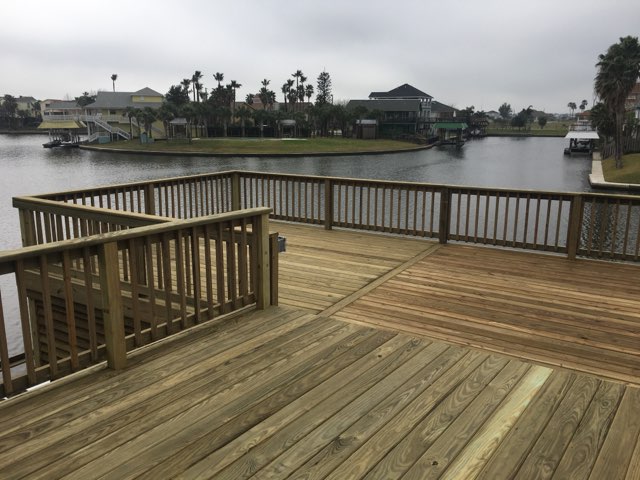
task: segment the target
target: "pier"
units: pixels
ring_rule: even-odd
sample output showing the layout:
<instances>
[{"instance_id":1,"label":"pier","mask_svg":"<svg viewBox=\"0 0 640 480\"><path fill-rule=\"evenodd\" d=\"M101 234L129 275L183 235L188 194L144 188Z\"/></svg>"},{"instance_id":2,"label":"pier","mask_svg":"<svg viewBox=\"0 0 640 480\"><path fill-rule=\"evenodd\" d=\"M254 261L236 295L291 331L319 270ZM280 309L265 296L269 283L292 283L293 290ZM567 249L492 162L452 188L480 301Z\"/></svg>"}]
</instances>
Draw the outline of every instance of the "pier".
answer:
<instances>
[{"instance_id":1,"label":"pier","mask_svg":"<svg viewBox=\"0 0 640 480\"><path fill-rule=\"evenodd\" d=\"M21 220L24 249L0 254L0 271L15 278L26 361L22 370L9 367L4 313L0 338L4 401L0 403L0 458L7 478L160 478L426 478L637 478L640 473L640 269L640 197L505 190L245 172L225 172L13 199ZM286 237L286 251L278 254L278 236ZM49 380L53 382L24 394L20 392Z\"/></svg>"}]
</instances>

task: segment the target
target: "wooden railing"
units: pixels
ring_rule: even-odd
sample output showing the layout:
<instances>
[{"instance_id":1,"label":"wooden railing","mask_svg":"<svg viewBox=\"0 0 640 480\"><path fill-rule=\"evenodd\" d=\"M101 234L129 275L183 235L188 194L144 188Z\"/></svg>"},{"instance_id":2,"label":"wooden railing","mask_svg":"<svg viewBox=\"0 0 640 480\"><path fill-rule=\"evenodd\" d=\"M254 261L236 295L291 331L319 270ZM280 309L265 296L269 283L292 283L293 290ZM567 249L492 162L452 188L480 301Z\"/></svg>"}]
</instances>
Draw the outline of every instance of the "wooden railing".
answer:
<instances>
[{"instance_id":1,"label":"wooden railing","mask_svg":"<svg viewBox=\"0 0 640 480\"><path fill-rule=\"evenodd\" d=\"M583 193L569 193L471 187L253 172L235 171L215 174L176 178L40 196L44 199L78 205L93 206L135 213L177 218L193 218L208 214L264 206L272 209L271 219L323 225L327 228L339 227L438 239L442 244L451 241L561 253L573 258L577 255L591 257L639 261L640 231L640 197ZM130 228L143 217L135 215L125 221L121 228ZM46 233L47 227L45 223L40 229Z\"/></svg>"},{"instance_id":2,"label":"wooden railing","mask_svg":"<svg viewBox=\"0 0 640 480\"><path fill-rule=\"evenodd\" d=\"M442 243L453 241L567 254L571 259L578 255L591 257L639 261L640 233L640 197L583 193L570 193L484 188L337 178L246 172L233 172L240 177L238 193L231 194L238 199L239 207L269 206L273 211L271 218L305 223L323 224L325 228L340 227L438 239Z\"/></svg>"},{"instance_id":3,"label":"wooden railing","mask_svg":"<svg viewBox=\"0 0 640 480\"><path fill-rule=\"evenodd\" d=\"M14 291L0 292L0 369L2 373L1 394L10 395L43 381L55 379L106 359L111 368L123 368L128 351L212 318L253 304L262 309L272 302L270 263L276 261L269 252L275 238L268 238L268 208L258 208L194 219L174 221L94 236L39 245L0 254L0 275L13 277ZM25 360L21 373L11 366L5 325L13 321L2 299L14 294L18 301L18 315Z\"/></svg>"},{"instance_id":4,"label":"wooden railing","mask_svg":"<svg viewBox=\"0 0 640 480\"><path fill-rule=\"evenodd\" d=\"M60 192L30 197L70 204L87 206L120 211L185 219L237 210L239 208L232 208L232 183L239 181L239 174L232 172L218 173L156 180L136 183L122 184L89 189L84 189Z\"/></svg>"}]
</instances>

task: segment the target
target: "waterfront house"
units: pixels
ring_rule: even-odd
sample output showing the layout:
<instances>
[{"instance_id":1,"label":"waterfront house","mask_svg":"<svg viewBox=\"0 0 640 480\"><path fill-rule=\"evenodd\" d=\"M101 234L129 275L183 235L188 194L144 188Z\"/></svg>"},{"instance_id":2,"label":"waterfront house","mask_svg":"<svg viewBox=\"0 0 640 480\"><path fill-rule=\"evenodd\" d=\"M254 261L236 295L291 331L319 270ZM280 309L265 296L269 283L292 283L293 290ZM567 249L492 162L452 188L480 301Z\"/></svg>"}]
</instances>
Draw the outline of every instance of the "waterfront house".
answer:
<instances>
[{"instance_id":1,"label":"waterfront house","mask_svg":"<svg viewBox=\"0 0 640 480\"><path fill-rule=\"evenodd\" d=\"M426 132L430 114L433 97L408 84L404 84L387 92L371 92L367 100L352 100L347 104L347 108L352 109L363 106L368 112L381 111L380 133L384 135L413 134L422 134Z\"/></svg>"},{"instance_id":2,"label":"waterfront house","mask_svg":"<svg viewBox=\"0 0 640 480\"><path fill-rule=\"evenodd\" d=\"M16 98L17 110L18 115L23 115L26 117L36 117L38 113L35 108L38 102L38 100L31 96L20 96ZM22 114L19 112L24 112Z\"/></svg>"},{"instance_id":3,"label":"waterfront house","mask_svg":"<svg viewBox=\"0 0 640 480\"><path fill-rule=\"evenodd\" d=\"M80 107L75 100L66 100L46 99L41 102L41 113L43 120L80 120L80 116L83 114L81 105Z\"/></svg>"},{"instance_id":4,"label":"waterfront house","mask_svg":"<svg viewBox=\"0 0 640 480\"><path fill-rule=\"evenodd\" d=\"M127 114L127 108L143 109L147 107L157 109L163 104L164 98L162 94L147 87L135 92L114 92L102 91L97 93L95 102L86 105L84 109L85 117L92 131L105 131L111 134L111 138L128 138L132 132L135 137L142 127L134 117L131 122L135 128L130 133L130 120ZM166 134L161 121L157 120L152 124L152 135L156 138L165 138Z\"/></svg>"}]
</instances>

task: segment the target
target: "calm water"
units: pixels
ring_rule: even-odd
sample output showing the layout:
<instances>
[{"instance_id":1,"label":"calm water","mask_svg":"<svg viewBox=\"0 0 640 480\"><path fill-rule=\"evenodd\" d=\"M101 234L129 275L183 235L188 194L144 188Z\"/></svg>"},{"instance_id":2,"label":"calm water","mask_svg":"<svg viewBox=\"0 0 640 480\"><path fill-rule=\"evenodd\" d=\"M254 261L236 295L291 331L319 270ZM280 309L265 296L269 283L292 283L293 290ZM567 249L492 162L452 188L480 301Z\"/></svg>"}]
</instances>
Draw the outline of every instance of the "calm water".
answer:
<instances>
[{"instance_id":1,"label":"calm water","mask_svg":"<svg viewBox=\"0 0 640 480\"><path fill-rule=\"evenodd\" d=\"M232 158L174 157L102 153L79 150L44 149L41 145L47 136L33 135L0 135L0 251L21 247L17 210L12 207L11 198L18 195L35 194L93 186L236 169L272 172L438 183L458 185L532 189L554 191L590 191L587 177L591 167L589 157L568 157L563 155L564 138L486 138L468 142L460 151L447 147L408 153L371 156L280 158L259 159L242 157ZM10 277L0 277L0 289L3 293L11 355L21 352L18 324L19 320Z\"/></svg>"},{"instance_id":2,"label":"calm water","mask_svg":"<svg viewBox=\"0 0 640 480\"><path fill-rule=\"evenodd\" d=\"M20 247L18 215L11 205L11 197L19 195L34 194L92 186L235 169L288 173L440 183L459 185L533 189L552 191L586 191L590 190L587 177L591 167L589 157L567 157L563 155L565 140L556 138L486 138L468 142L460 151L447 147L408 153L371 156L280 158L259 159L249 158L158 157L146 155L113 154L70 149L44 149L41 145L47 137L36 135L20 136L0 135L0 221L3 227L0 231L0 250Z\"/></svg>"}]
</instances>

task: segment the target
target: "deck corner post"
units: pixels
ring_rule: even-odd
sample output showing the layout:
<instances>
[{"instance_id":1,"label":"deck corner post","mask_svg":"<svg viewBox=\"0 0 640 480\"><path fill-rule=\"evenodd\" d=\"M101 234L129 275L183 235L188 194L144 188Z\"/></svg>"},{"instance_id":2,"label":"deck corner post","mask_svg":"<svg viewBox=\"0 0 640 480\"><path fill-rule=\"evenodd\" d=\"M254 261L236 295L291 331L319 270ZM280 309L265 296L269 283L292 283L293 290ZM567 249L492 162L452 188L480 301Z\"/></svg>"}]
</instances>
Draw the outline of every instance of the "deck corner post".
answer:
<instances>
[{"instance_id":1,"label":"deck corner post","mask_svg":"<svg viewBox=\"0 0 640 480\"><path fill-rule=\"evenodd\" d=\"M156 215L155 200L155 186L152 182L144 185L144 202L145 214L150 215Z\"/></svg>"},{"instance_id":2,"label":"deck corner post","mask_svg":"<svg viewBox=\"0 0 640 480\"><path fill-rule=\"evenodd\" d=\"M325 209L324 214L325 218L324 222L324 226L326 230L331 230L333 223L333 213L334 209L333 204L333 184L331 179L325 179L324 186L324 193Z\"/></svg>"},{"instance_id":3,"label":"deck corner post","mask_svg":"<svg viewBox=\"0 0 640 480\"><path fill-rule=\"evenodd\" d=\"M231 210L236 211L241 209L241 187L240 176L239 172L233 172L231 176Z\"/></svg>"},{"instance_id":4,"label":"deck corner post","mask_svg":"<svg viewBox=\"0 0 640 480\"><path fill-rule=\"evenodd\" d=\"M568 259L573 260L576 258L580 242L580 234L582 225L583 209L583 196L580 194L575 194L571 199L567 236L567 253Z\"/></svg>"},{"instance_id":5,"label":"deck corner post","mask_svg":"<svg viewBox=\"0 0 640 480\"><path fill-rule=\"evenodd\" d=\"M26 209L20 208L19 211L19 218L21 235L22 245L24 247L32 246L37 244L35 228L32 212Z\"/></svg>"},{"instance_id":6,"label":"deck corner post","mask_svg":"<svg viewBox=\"0 0 640 480\"><path fill-rule=\"evenodd\" d=\"M270 263L269 216L270 210L257 217L255 226L256 234L257 268L256 303L256 307L261 310L267 308L271 302L270 275Z\"/></svg>"},{"instance_id":7,"label":"deck corner post","mask_svg":"<svg viewBox=\"0 0 640 480\"><path fill-rule=\"evenodd\" d=\"M440 192L439 224L439 244L446 244L448 240L450 225L450 193L449 188L443 187Z\"/></svg>"},{"instance_id":8,"label":"deck corner post","mask_svg":"<svg viewBox=\"0 0 640 480\"><path fill-rule=\"evenodd\" d=\"M279 266L279 246L278 233L272 233L269 237L270 270L270 306L277 306L279 301L278 296Z\"/></svg>"},{"instance_id":9,"label":"deck corner post","mask_svg":"<svg viewBox=\"0 0 640 480\"><path fill-rule=\"evenodd\" d=\"M102 297L104 329L108 368L119 370L126 367L126 349L124 323L124 313L120 287L120 278L117 242L109 242L99 246L98 253L100 280L100 288Z\"/></svg>"}]
</instances>

